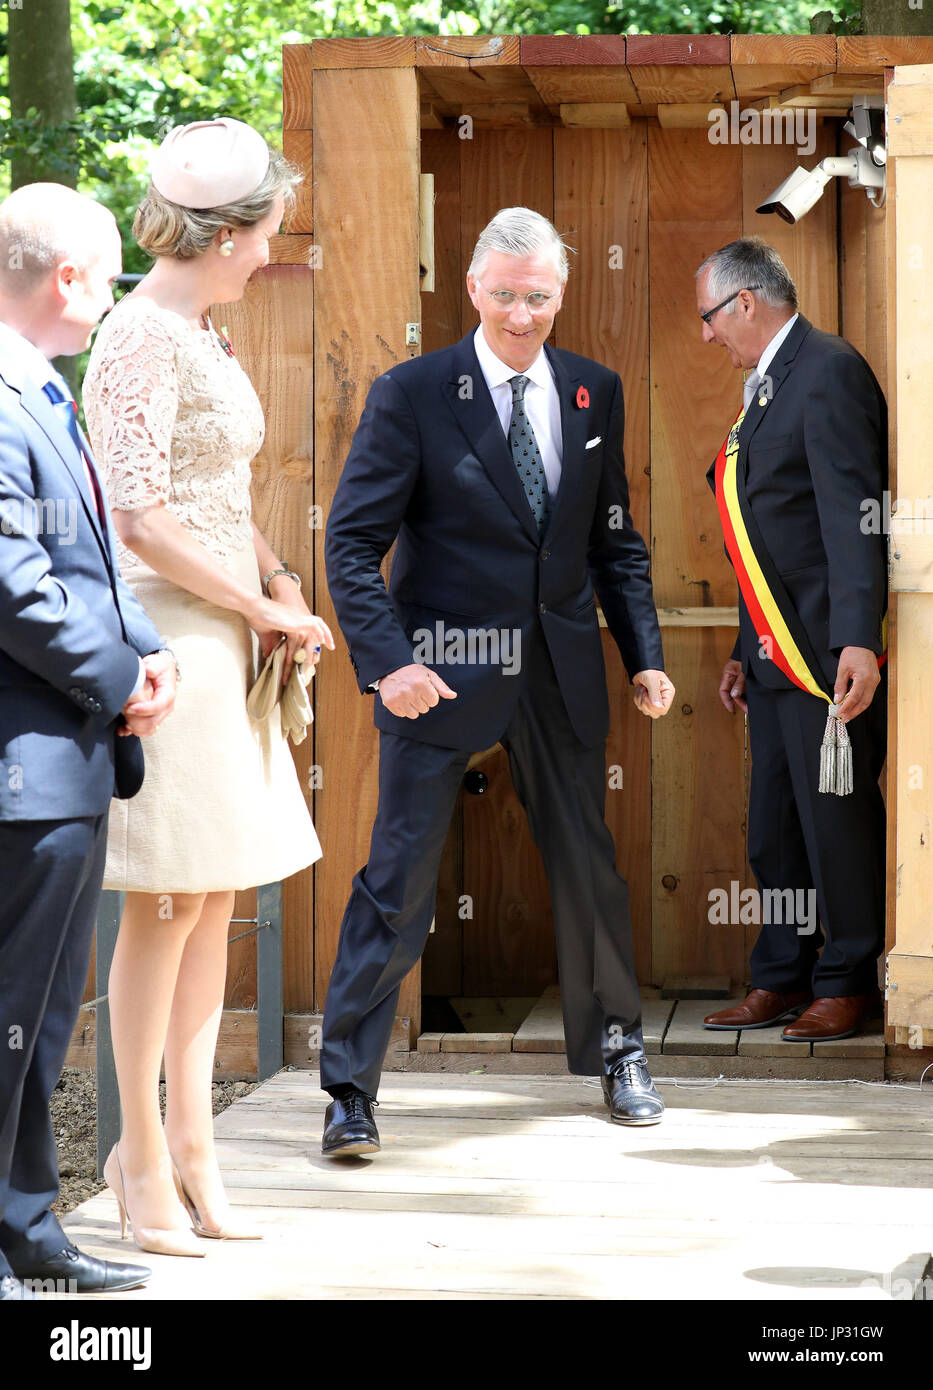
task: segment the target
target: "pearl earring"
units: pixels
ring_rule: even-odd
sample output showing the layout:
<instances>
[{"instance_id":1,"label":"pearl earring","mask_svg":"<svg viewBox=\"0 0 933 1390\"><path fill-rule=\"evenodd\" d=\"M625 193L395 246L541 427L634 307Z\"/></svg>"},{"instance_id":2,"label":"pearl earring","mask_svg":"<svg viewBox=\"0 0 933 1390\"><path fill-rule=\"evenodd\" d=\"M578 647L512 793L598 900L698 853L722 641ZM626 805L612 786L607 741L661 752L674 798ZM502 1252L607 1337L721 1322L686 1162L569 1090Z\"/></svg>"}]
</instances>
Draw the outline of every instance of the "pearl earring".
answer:
<instances>
[{"instance_id":1,"label":"pearl earring","mask_svg":"<svg viewBox=\"0 0 933 1390\"><path fill-rule=\"evenodd\" d=\"M234 244L232 238L228 237L219 245L219 253L224 256L230 256L234 249Z\"/></svg>"}]
</instances>

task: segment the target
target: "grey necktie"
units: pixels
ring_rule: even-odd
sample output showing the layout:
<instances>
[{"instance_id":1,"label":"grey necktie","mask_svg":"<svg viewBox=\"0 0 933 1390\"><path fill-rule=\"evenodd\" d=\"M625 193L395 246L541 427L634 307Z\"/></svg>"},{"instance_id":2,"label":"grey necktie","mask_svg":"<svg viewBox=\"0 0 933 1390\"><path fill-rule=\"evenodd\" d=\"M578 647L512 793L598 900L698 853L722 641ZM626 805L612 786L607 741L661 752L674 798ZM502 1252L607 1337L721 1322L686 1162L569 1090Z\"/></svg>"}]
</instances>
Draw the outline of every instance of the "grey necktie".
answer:
<instances>
[{"instance_id":1,"label":"grey necktie","mask_svg":"<svg viewBox=\"0 0 933 1390\"><path fill-rule=\"evenodd\" d=\"M525 375L518 375L509 379L512 390L512 412L509 430L509 442L514 462L540 532L544 530L548 518L549 500L545 473L540 449L524 407L524 394L528 379Z\"/></svg>"},{"instance_id":2,"label":"grey necktie","mask_svg":"<svg viewBox=\"0 0 933 1390\"><path fill-rule=\"evenodd\" d=\"M747 411L758 390L761 379L756 368L751 373L743 385L743 392L744 408Z\"/></svg>"}]
</instances>

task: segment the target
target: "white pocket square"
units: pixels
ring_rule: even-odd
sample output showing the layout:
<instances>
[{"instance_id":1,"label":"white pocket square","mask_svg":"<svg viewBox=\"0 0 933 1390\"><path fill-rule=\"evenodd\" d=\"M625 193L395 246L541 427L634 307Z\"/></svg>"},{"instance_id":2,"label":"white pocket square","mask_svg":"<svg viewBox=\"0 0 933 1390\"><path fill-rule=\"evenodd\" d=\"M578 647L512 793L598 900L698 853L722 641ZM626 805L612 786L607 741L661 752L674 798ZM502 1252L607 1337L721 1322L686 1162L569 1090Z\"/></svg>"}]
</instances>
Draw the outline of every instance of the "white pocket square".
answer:
<instances>
[{"instance_id":1,"label":"white pocket square","mask_svg":"<svg viewBox=\"0 0 933 1390\"><path fill-rule=\"evenodd\" d=\"M589 449L594 447L602 442L601 437L597 436L592 439L586 442L585 449Z\"/></svg>"}]
</instances>

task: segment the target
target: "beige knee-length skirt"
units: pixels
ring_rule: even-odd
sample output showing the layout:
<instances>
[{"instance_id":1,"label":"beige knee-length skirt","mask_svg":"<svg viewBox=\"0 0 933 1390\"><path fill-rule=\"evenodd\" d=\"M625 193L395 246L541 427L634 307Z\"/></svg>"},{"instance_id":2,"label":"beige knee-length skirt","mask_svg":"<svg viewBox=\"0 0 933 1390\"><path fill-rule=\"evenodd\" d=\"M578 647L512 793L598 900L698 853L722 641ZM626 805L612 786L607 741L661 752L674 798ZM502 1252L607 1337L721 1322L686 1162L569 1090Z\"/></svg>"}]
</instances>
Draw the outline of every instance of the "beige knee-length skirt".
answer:
<instances>
[{"instance_id":1,"label":"beige knee-length skirt","mask_svg":"<svg viewBox=\"0 0 933 1390\"><path fill-rule=\"evenodd\" d=\"M202 600L144 567L125 574L127 583L177 657L181 675L174 712L144 744L146 779L136 798L111 803L104 888L157 893L193 893L246 888L286 878L316 861L322 853L277 711L259 724L246 713L246 697L258 671L258 643L242 616ZM228 566L241 582L261 592L255 553L251 546L231 559Z\"/></svg>"}]
</instances>

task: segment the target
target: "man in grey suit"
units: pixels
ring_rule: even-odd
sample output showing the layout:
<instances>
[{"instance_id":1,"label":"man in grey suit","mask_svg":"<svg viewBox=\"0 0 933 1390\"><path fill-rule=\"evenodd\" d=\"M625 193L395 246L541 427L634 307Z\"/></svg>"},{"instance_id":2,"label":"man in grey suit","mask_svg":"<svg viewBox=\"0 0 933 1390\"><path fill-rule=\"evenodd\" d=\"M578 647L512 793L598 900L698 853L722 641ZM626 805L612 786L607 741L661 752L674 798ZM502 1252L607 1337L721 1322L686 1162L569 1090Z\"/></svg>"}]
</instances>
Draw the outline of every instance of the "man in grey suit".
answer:
<instances>
[{"instance_id":1,"label":"man in grey suit","mask_svg":"<svg viewBox=\"0 0 933 1390\"><path fill-rule=\"evenodd\" d=\"M121 270L121 242L113 217L93 201L57 184L30 184L0 205L0 856L4 890L0 897L0 1302L33 1297L30 1280L70 1292L129 1289L147 1281L149 1269L93 1259L70 1244L50 1207L58 1192L57 1152L47 1106L64 1061L86 978L102 879L110 798L136 794L145 773L139 737L153 733L174 704L176 672L173 656L119 576L107 506L67 383L53 368L51 358L83 352L102 313L113 306L112 283Z\"/></svg>"}]
</instances>

